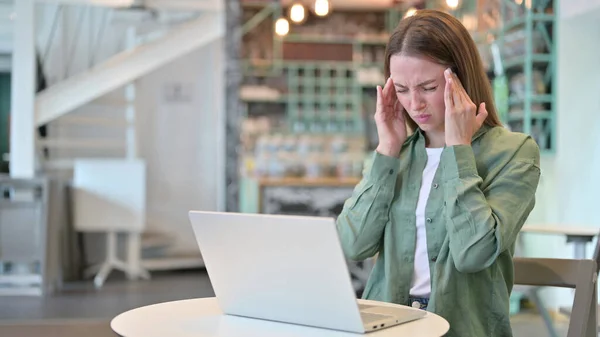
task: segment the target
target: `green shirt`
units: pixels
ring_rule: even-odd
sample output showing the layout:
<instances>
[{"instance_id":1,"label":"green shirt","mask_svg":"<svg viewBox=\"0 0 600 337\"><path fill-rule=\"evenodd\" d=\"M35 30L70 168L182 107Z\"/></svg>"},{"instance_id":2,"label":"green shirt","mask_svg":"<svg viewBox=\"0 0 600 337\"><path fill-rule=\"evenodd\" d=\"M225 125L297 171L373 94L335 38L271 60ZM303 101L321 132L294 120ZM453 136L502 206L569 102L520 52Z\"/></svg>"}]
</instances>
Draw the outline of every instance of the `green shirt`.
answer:
<instances>
[{"instance_id":1,"label":"green shirt","mask_svg":"<svg viewBox=\"0 0 600 337\"><path fill-rule=\"evenodd\" d=\"M432 185L425 212L427 244L431 282L431 294L427 310L444 317L450 325L448 336L499 337L512 336L509 318L509 298L513 285L513 266L512 259L517 235L535 204L535 195L540 175L539 148L532 138L524 134L511 132L501 127L484 126L475 134L471 145L452 146L444 148ZM416 239L416 208L421 181L427 158L424 134L418 129L403 145L399 158L386 156L374 152L371 164L366 167L361 181L355 188L336 222L345 254L352 260L362 260L377 255L376 262L363 294L363 298L408 305L412 277Z\"/></svg>"}]
</instances>

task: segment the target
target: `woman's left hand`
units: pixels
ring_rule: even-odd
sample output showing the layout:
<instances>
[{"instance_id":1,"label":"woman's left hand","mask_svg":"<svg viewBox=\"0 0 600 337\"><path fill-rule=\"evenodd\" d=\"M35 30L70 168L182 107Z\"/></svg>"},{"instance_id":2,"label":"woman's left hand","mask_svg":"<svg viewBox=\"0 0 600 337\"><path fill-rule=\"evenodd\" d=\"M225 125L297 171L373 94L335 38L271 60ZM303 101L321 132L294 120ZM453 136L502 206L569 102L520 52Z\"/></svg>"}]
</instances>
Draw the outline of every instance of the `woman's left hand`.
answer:
<instances>
[{"instance_id":1,"label":"woman's left hand","mask_svg":"<svg viewBox=\"0 0 600 337\"><path fill-rule=\"evenodd\" d=\"M445 102L445 138L446 146L461 145L470 145L472 138L475 133L483 124L489 113L485 108L485 103L482 102L477 113L477 107L470 98L463 87L458 78L449 68L444 73L446 81L444 98Z\"/></svg>"}]
</instances>

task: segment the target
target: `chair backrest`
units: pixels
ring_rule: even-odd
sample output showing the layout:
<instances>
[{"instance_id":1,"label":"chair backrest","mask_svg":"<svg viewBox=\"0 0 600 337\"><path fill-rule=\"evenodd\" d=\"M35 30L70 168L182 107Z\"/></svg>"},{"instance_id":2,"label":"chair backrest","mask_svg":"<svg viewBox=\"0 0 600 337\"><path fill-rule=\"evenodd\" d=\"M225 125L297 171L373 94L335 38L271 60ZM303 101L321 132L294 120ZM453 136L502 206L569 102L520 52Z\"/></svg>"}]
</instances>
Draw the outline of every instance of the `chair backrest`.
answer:
<instances>
[{"instance_id":1,"label":"chair backrest","mask_svg":"<svg viewBox=\"0 0 600 337\"><path fill-rule=\"evenodd\" d=\"M559 259L514 258L514 283L520 285L543 286L575 288L575 297L567 337L597 337L597 315L596 317L598 298L597 291L598 259L593 260L589 259L583 260Z\"/></svg>"},{"instance_id":2,"label":"chair backrest","mask_svg":"<svg viewBox=\"0 0 600 337\"><path fill-rule=\"evenodd\" d=\"M594 261L595 260L597 267L597 272L600 271L600 230L599 233L596 238L597 239L593 257Z\"/></svg>"}]
</instances>

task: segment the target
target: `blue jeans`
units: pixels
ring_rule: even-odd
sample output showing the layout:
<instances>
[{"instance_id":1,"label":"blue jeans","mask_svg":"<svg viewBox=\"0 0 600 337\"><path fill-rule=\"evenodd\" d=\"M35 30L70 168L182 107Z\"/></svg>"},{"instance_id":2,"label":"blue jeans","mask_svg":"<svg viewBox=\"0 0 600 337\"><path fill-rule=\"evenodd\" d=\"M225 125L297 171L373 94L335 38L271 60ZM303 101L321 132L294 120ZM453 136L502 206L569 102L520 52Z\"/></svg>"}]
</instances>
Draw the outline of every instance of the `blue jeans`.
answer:
<instances>
[{"instance_id":1,"label":"blue jeans","mask_svg":"<svg viewBox=\"0 0 600 337\"><path fill-rule=\"evenodd\" d=\"M425 298L415 297L409 296L409 300L407 305L412 307L416 307L418 308L423 310L427 310L428 302L429 302L429 298ZM417 303L419 306L417 307Z\"/></svg>"}]
</instances>

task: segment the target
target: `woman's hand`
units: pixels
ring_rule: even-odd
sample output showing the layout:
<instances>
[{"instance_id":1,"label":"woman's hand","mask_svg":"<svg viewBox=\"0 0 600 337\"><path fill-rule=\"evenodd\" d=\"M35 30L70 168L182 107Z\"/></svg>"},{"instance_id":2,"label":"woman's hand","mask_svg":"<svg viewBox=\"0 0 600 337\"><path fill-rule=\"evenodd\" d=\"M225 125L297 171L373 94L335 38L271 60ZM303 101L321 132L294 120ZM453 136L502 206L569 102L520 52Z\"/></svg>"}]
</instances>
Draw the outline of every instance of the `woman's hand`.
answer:
<instances>
[{"instance_id":1,"label":"woman's hand","mask_svg":"<svg viewBox=\"0 0 600 337\"><path fill-rule=\"evenodd\" d=\"M390 76L387 81L383 89L377 85L377 99L375 116L374 117L378 133L379 144L376 151L384 155L396 157L399 155L401 148L407 137L407 132L404 114L404 110L397 98L393 82Z\"/></svg>"},{"instance_id":2,"label":"woman's hand","mask_svg":"<svg viewBox=\"0 0 600 337\"><path fill-rule=\"evenodd\" d=\"M444 73L446 81L444 101L445 99L445 138L446 146L461 145L470 145L472 138L475 133L483 124L488 115L484 102L479 106L479 110L477 113L477 107L467 94L457 76L448 68Z\"/></svg>"}]
</instances>

